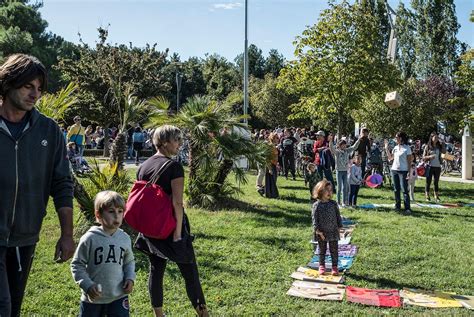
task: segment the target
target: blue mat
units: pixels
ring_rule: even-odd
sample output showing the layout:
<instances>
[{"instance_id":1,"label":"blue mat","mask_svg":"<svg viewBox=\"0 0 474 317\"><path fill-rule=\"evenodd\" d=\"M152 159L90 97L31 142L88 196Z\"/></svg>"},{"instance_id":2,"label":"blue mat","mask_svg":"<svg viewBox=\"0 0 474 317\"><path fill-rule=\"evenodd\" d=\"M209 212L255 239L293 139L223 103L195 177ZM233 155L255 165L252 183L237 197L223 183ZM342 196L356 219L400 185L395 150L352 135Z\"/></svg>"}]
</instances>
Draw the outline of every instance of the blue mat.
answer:
<instances>
[{"instance_id":1,"label":"blue mat","mask_svg":"<svg viewBox=\"0 0 474 317\"><path fill-rule=\"evenodd\" d=\"M342 256L338 257L338 269L341 271L349 269L352 265L353 263L354 257L352 257ZM319 269L319 257L318 255L314 255L308 264L308 267L315 269ZM330 269L332 266L331 258L330 256L326 256L325 260L325 264L326 268Z\"/></svg>"}]
</instances>

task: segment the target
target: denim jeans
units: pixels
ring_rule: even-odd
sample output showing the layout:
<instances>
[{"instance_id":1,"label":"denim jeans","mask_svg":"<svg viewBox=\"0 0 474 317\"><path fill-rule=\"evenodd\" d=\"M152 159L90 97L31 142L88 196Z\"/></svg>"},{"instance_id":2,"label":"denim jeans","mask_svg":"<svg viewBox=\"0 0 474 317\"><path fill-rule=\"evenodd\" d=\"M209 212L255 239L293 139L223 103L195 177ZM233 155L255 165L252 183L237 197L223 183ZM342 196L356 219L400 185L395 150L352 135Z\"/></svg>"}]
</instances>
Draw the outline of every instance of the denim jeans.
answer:
<instances>
[{"instance_id":1,"label":"denim jeans","mask_svg":"<svg viewBox=\"0 0 474 317\"><path fill-rule=\"evenodd\" d=\"M322 166L318 165L317 168L317 170L319 174L321 179L324 177L327 181L331 182L333 188L333 192L336 192L336 188L334 183L334 179L332 173L333 172L329 169L326 169Z\"/></svg>"},{"instance_id":2,"label":"denim jeans","mask_svg":"<svg viewBox=\"0 0 474 317\"><path fill-rule=\"evenodd\" d=\"M342 197L342 201L344 204L348 204L348 195L349 191L348 184L348 172L346 171L336 171L337 185L337 200L338 204L341 204L341 195Z\"/></svg>"},{"instance_id":3,"label":"denim jeans","mask_svg":"<svg viewBox=\"0 0 474 317\"><path fill-rule=\"evenodd\" d=\"M404 203L405 210L410 210L410 201L408 183L407 177L408 171L399 171L391 170L393 184L395 200L395 209L401 209L401 201L400 192L403 191Z\"/></svg>"}]
</instances>

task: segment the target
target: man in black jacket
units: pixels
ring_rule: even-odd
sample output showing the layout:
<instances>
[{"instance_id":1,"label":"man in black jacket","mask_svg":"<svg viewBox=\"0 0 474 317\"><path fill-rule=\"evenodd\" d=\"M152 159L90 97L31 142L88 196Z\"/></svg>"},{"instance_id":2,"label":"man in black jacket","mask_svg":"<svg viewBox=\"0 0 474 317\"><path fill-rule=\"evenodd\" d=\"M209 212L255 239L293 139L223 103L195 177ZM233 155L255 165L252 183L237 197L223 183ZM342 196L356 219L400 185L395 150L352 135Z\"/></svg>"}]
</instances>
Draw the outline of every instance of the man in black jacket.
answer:
<instances>
[{"instance_id":1,"label":"man in black jacket","mask_svg":"<svg viewBox=\"0 0 474 317\"><path fill-rule=\"evenodd\" d=\"M0 110L0 259L0 316L19 316L25 288L36 244L39 239L39 234L46 209L49 196L53 197L61 228L61 236L57 243L54 258L60 263L72 257L75 247L73 239L73 220L72 213L73 189L63 134L55 121L39 113L33 106L46 88L47 78L46 70L39 60L34 57L22 54L16 54L9 57L4 64L0 66L0 96L2 103Z\"/></svg>"}]
</instances>

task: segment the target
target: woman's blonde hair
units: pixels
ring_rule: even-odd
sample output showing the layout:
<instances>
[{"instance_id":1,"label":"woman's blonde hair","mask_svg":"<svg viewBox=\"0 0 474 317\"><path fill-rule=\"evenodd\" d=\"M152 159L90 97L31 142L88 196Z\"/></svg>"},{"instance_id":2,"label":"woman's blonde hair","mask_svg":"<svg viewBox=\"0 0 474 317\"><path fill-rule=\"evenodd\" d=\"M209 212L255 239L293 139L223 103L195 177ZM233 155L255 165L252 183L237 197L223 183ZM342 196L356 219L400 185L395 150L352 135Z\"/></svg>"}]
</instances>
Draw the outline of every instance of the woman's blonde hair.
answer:
<instances>
[{"instance_id":1,"label":"woman's blonde hair","mask_svg":"<svg viewBox=\"0 0 474 317\"><path fill-rule=\"evenodd\" d=\"M125 201L123 197L115 191L107 190L106 191L102 191L98 193L95 197L94 202L94 209L96 213L102 214L102 212L108 208L112 207L125 209Z\"/></svg>"},{"instance_id":2,"label":"woman's blonde hair","mask_svg":"<svg viewBox=\"0 0 474 317\"><path fill-rule=\"evenodd\" d=\"M324 179L324 180L318 182L313 191L313 198L318 199L316 200L321 200L325 191L329 189L330 187L332 191L332 183Z\"/></svg>"},{"instance_id":3,"label":"woman's blonde hair","mask_svg":"<svg viewBox=\"0 0 474 317\"><path fill-rule=\"evenodd\" d=\"M164 145L164 143L170 142L173 140L181 140L181 131L178 127L171 125L165 125L158 127L154 132L152 140L157 149Z\"/></svg>"},{"instance_id":4,"label":"woman's blonde hair","mask_svg":"<svg viewBox=\"0 0 474 317\"><path fill-rule=\"evenodd\" d=\"M278 134L274 132L273 132L269 134L268 139L270 142L274 142L272 141L276 138L279 138Z\"/></svg>"}]
</instances>

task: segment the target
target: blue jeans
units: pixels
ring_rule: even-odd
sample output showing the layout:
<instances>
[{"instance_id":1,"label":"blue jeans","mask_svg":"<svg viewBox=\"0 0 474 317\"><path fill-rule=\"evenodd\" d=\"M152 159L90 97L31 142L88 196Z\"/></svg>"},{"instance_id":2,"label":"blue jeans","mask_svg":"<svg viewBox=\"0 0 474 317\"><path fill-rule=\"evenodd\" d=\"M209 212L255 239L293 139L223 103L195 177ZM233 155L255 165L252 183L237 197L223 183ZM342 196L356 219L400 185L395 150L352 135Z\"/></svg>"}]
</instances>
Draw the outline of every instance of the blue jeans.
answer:
<instances>
[{"instance_id":1,"label":"blue jeans","mask_svg":"<svg viewBox=\"0 0 474 317\"><path fill-rule=\"evenodd\" d=\"M348 204L348 195L349 191L348 184L348 172L346 171L336 171L337 185L337 200L338 204L341 204L341 193L342 195L342 200L344 204Z\"/></svg>"},{"instance_id":2,"label":"blue jeans","mask_svg":"<svg viewBox=\"0 0 474 317\"><path fill-rule=\"evenodd\" d=\"M408 171L399 171L391 170L395 199L395 209L401 209L401 201L400 192L403 191L404 203L405 210L410 210L410 201L408 183L407 177Z\"/></svg>"},{"instance_id":3,"label":"blue jeans","mask_svg":"<svg viewBox=\"0 0 474 317\"><path fill-rule=\"evenodd\" d=\"M129 317L129 305L128 296L126 296L107 304L97 304L89 303L81 301L80 308L79 317L99 317L103 316L116 317Z\"/></svg>"},{"instance_id":4,"label":"blue jeans","mask_svg":"<svg viewBox=\"0 0 474 317\"><path fill-rule=\"evenodd\" d=\"M360 187L360 185L355 185L351 184L350 186L349 203L352 206L357 206L357 198Z\"/></svg>"}]
</instances>

